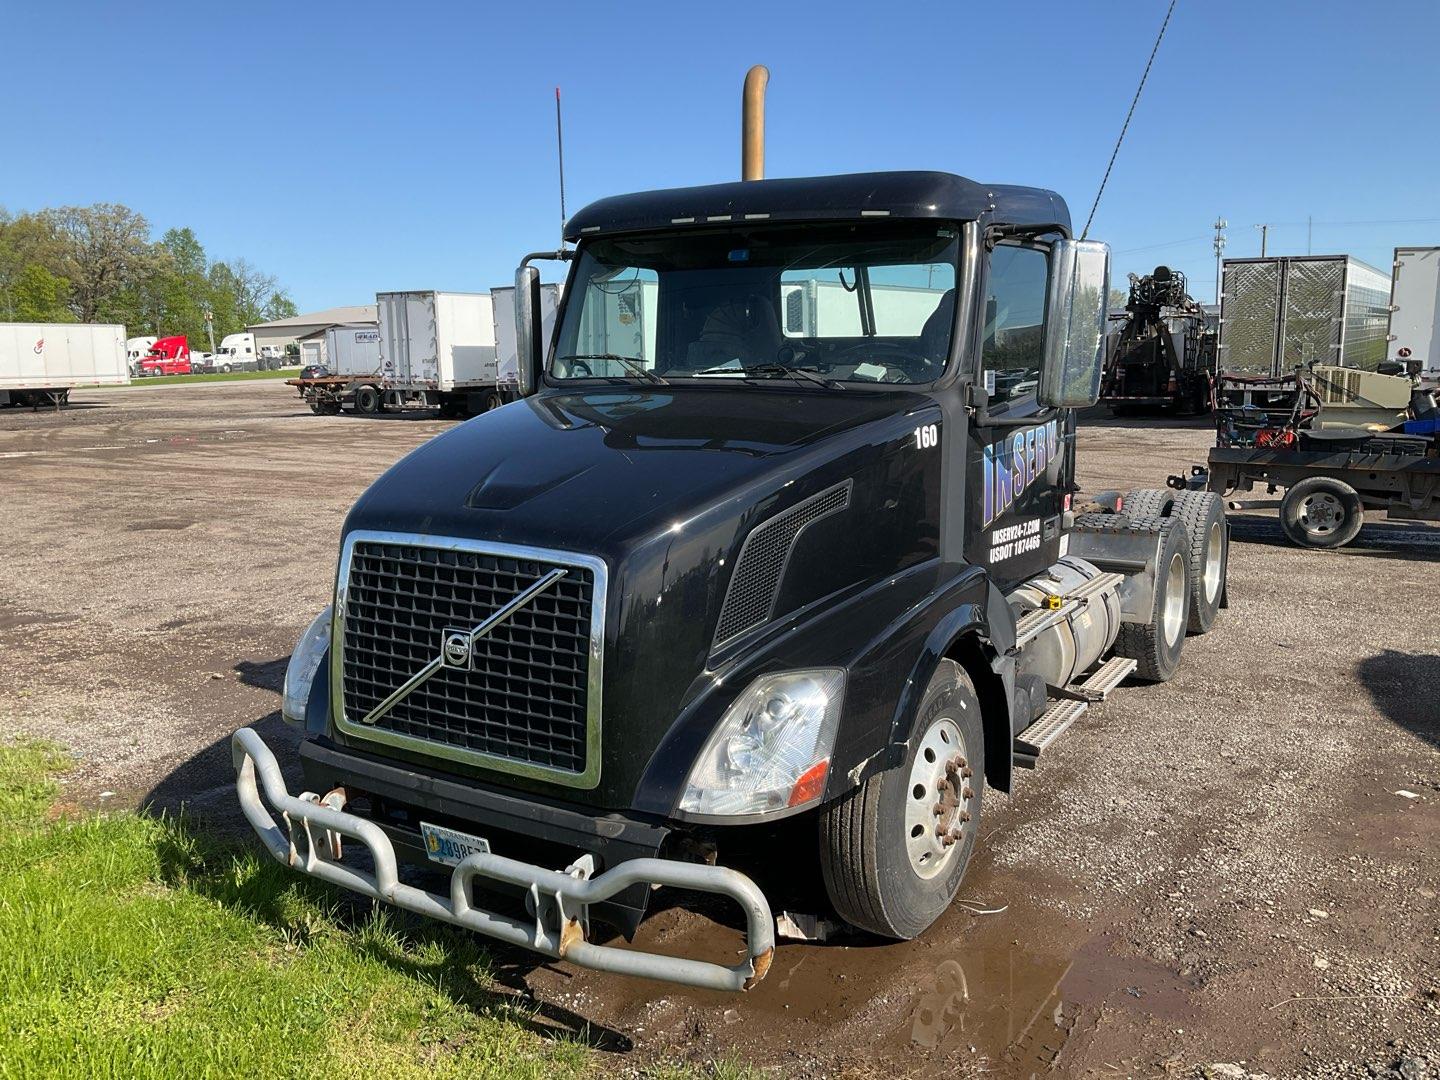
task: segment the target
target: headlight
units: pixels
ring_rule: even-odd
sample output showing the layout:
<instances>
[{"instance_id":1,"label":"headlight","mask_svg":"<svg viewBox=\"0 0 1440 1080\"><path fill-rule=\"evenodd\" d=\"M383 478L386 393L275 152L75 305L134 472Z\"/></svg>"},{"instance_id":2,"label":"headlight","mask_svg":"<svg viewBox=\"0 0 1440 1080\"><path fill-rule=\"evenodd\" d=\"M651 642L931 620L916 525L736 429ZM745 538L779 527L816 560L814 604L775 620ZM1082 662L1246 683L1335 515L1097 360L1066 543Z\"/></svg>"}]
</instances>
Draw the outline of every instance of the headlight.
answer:
<instances>
[{"instance_id":1,"label":"headlight","mask_svg":"<svg viewBox=\"0 0 1440 1080\"><path fill-rule=\"evenodd\" d=\"M838 669L816 669L763 676L755 680L727 710L693 765L678 810L705 815L756 815L803 805L819 798L824 789L843 696L844 672Z\"/></svg>"},{"instance_id":2,"label":"headlight","mask_svg":"<svg viewBox=\"0 0 1440 1080\"><path fill-rule=\"evenodd\" d=\"M327 606L315 619L300 638L290 658L284 681L282 695L282 716L289 723L304 727L306 708L313 680L331 640L332 607Z\"/></svg>"}]
</instances>

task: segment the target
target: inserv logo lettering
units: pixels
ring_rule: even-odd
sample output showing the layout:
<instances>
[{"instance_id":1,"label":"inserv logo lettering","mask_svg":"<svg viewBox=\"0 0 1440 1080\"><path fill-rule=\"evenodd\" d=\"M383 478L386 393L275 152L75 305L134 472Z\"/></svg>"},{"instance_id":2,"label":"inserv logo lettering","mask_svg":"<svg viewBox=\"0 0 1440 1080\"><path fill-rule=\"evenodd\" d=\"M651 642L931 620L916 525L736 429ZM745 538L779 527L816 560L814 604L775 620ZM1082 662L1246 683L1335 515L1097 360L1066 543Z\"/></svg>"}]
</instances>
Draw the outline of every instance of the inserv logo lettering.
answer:
<instances>
[{"instance_id":1,"label":"inserv logo lettering","mask_svg":"<svg viewBox=\"0 0 1440 1080\"><path fill-rule=\"evenodd\" d=\"M1046 473L1051 463L1059 459L1058 421L1052 420L1043 425L1018 431L984 448L982 461L983 485L983 523L987 527L1017 502L1026 489Z\"/></svg>"}]
</instances>

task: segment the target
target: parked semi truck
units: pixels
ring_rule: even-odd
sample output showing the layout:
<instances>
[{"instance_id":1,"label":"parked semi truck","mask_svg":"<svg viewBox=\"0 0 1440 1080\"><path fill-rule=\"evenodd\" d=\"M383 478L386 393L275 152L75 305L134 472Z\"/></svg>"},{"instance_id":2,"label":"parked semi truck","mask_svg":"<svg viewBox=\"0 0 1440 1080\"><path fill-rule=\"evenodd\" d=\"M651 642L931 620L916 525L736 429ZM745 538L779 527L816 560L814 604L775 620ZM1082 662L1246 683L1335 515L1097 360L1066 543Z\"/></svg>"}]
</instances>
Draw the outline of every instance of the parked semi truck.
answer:
<instances>
[{"instance_id":1,"label":"parked semi truck","mask_svg":"<svg viewBox=\"0 0 1440 1080\"><path fill-rule=\"evenodd\" d=\"M1125 317L1108 337L1100 398L1117 414L1157 409L1187 415L1209 411L1216 356L1216 330L1204 308L1188 294L1183 273L1159 265L1150 276L1131 275Z\"/></svg>"},{"instance_id":2,"label":"parked semi truck","mask_svg":"<svg viewBox=\"0 0 1440 1080\"><path fill-rule=\"evenodd\" d=\"M495 408L516 396L512 362L510 377L502 377L493 301L491 294L435 291L378 292L379 323L372 346L351 351L329 364L329 375L291 380L315 413L334 414L346 409L361 415L408 408L439 408L443 416L465 416Z\"/></svg>"},{"instance_id":3,"label":"parked semi truck","mask_svg":"<svg viewBox=\"0 0 1440 1080\"><path fill-rule=\"evenodd\" d=\"M125 328L119 325L84 324L0 323L0 405L57 406L67 404L71 388L84 385L127 385L130 381Z\"/></svg>"},{"instance_id":4,"label":"parked semi truck","mask_svg":"<svg viewBox=\"0 0 1440 1080\"><path fill-rule=\"evenodd\" d=\"M155 376L188 374L192 372L191 353L186 335L178 335L157 338L139 362L139 376Z\"/></svg>"},{"instance_id":5,"label":"parked semi truck","mask_svg":"<svg viewBox=\"0 0 1440 1080\"><path fill-rule=\"evenodd\" d=\"M517 344L524 398L446 432L396 464L355 504L344 525L334 601L303 634L286 671L283 716L304 731L298 754L307 793L291 796L273 753L251 728L233 737L240 804L272 855L301 871L378 899L587 967L733 991L755 985L772 962L778 899L812 866L826 917L889 939L918 936L950 905L977 845L987 786L1006 792L1084 712L1128 678L1153 683L1175 674L1187 635L1210 629L1224 600L1228 538L1220 499L1207 491L1080 494L1076 480L1075 412L1098 401L1109 257L1105 244L1074 240L1065 201L1049 190L977 182L935 171L725 183L601 199L567 222L568 249L526 257L516 278ZM607 945L599 922L633 935L658 886L713 892L736 905L747 943L736 964ZM787 320L785 297L843 280L853 309ZM538 260L570 262L553 336L541 334ZM451 872L448 892L399 881L400 861ZM754 844L768 853L748 875L733 865Z\"/></svg>"}]
</instances>

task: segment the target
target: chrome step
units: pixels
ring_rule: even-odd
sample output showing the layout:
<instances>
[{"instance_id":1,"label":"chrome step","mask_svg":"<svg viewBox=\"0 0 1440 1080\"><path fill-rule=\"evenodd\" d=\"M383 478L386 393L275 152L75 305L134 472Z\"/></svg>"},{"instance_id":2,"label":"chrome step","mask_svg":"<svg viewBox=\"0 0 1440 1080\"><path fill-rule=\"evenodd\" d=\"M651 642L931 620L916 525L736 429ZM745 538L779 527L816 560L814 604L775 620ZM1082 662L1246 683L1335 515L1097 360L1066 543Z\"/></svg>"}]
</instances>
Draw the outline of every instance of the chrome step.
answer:
<instances>
[{"instance_id":1,"label":"chrome step","mask_svg":"<svg viewBox=\"0 0 1440 1080\"><path fill-rule=\"evenodd\" d=\"M1122 657L1112 657L1097 668L1082 682L1065 688L1073 696L1055 701L1039 718L1016 737L1013 749L1013 762L1020 767L1033 768L1040 754L1053 743L1078 719L1085 713L1092 702L1103 702L1111 691L1133 672L1136 666L1136 660Z\"/></svg>"},{"instance_id":2,"label":"chrome step","mask_svg":"<svg viewBox=\"0 0 1440 1080\"><path fill-rule=\"evenodd\" d=\"M1086 582L1074 591L1061 597L1061 604L1055 608L1039 608L1028 612L1016 621L1015 650L1021 649L1046 630L1055 625L1097 596L1118 586L1124 581L1124 575L1112 571L1100 574Z\"/></svg>"}]
</instances>

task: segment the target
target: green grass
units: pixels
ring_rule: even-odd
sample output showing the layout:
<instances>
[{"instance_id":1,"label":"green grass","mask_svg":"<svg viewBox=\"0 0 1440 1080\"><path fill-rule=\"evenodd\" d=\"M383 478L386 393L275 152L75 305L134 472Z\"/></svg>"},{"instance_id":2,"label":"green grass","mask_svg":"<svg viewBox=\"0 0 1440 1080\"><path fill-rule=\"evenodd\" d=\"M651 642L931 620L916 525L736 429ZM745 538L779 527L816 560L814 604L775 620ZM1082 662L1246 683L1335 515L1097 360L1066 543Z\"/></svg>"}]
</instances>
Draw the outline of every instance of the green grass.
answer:
<instances>
[{"instance_id":1,"label":"green grass","mask_svg":"<svg viewBox=\"0 0 1440 1080\"><path fill-rule=\"evenodd\" d=\"M295 367L274 371L251 371L224 373L158 376L140 376L132 378L130 386L157 386L201 383L293 378L298 376L300 368ZM95 386L86 388L103 389L108 387Z\"/></svg>"},{"instance_id":2,"label":"green grass","mask_svg":"<svg viewBox=\"0 0 1440 1080\"><path fill-rule=\"evenodd\" d=\"M57 817L49 812L65 757L46 744L0 742L0 1071L0 1077L377 1077L562 1077L610 1073L620 1064L569 1035L560 1035L491 980L488 956L476 936L406 917L302 877L246 846L223 843L183 819L160 819L133 813ZM718 1063L698 1072L660 1068L655 1077L747 1077L759 1073Z\"/></svg>"}]
</instances>

